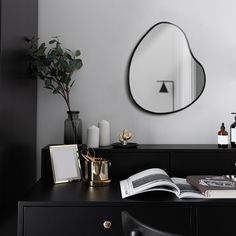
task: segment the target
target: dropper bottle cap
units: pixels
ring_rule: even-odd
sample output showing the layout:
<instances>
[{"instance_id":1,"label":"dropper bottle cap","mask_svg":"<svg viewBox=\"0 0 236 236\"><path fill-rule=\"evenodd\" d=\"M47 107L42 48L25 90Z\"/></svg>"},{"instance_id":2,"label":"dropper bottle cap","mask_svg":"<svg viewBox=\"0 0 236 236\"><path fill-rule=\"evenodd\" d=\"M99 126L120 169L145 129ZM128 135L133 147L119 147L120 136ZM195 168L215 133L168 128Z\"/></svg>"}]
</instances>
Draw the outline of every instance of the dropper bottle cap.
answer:
<instances>
[{"instance_id":1,"label":"dropper bottle cap","mask_svg":"<svg viewBox=\"0 0 236 236\"><path fill-rule=\"evenodd\" d=\"M235 112L231 112L231 114L235 114L236 116L236 113ZM235 119L236 121L236 117L235 115Z\"/></svg>"},{"instance_id":2,"label":"dropper bottle cap","mask_svg":"<svg viewBox=\"0 0 236 236\"><path fill-rule=\"evenodd\" d=\"M225 127L223 122L222 121L221 130L225 130Z\"/></svg>"}]
</instances>

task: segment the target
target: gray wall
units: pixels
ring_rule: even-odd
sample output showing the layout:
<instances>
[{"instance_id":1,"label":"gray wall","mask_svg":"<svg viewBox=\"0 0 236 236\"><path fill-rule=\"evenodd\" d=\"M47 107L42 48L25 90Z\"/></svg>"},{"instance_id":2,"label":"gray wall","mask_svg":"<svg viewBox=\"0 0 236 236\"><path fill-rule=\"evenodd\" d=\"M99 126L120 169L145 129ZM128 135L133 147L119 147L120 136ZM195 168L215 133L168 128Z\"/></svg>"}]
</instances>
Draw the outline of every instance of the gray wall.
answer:
<instances>
[{"instance_id":1,"label":"gray wall","mask_svg":"<svg viewBox=\"0 0 236 236\"><path fill-rule=\"evenodd\" d=\"M177 1L169 0L86 0L39 0L39 36L42 41L48 40L50 36L60 35L64 46L73 49L80 48L84 65L81 71L75 74L78 79L72 90L71 99L73 108L81 111L84 133L82 140L86 141L86 128L103 119L110 121L112 142L117 141L117 136L123 128L129 129L134 135L133 141L140 143L155 143L159 144L186 143L211 144L217 141L216 136L220 123L224 120L228 129L233 120L230 111L236 111L236 15L236 1L232 0L225 1L221 0L181 0ZM190 107L177 113L168 115L155 115L146 113L138 109L131 101L126 87L127 75L127 66L130 55L136 43L147 29L161 21L170 21L181 27L185 32L189 40L192 52L205 68L207 79L206 88L199 100ZM62 98L57 95L51 95L50 91L44 89L41 82L39 82L38 91L38 124L37 131L38 163L41 148L50 143L63 143L63 123L66 116L66 107Z\"/></svg>"}]
</instances>

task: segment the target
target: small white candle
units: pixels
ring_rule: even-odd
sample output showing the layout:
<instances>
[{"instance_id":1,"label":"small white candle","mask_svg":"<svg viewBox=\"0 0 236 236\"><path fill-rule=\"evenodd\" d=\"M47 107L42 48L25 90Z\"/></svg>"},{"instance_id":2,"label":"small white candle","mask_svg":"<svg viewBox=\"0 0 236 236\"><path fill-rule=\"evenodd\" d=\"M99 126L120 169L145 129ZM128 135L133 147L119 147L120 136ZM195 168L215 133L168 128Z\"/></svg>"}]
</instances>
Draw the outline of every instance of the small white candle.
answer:
<instances>
[{"instance_id":1,"label":"small white candle","mask_svg":"<svg viewBox=\"0 0 236 236\"><path fill-rule=\"evenodd\" d=\"M99 135L99 142L100 146L106 146L110 145L110 123L108 121L104 120L103 120L98 123L98 125L100 134Z\"/></svg>"},{"instance_id":2,"label":"small white candle","mask_svg":"<svg viewBox=\"0 0 236 236\"><path fill-rule=\"evenodd\" d=\"M87 130L87 146L92 148L96 148L99 147L99 128L96 126L94 125L90 127Z\"/></svg>"}]
</instances>

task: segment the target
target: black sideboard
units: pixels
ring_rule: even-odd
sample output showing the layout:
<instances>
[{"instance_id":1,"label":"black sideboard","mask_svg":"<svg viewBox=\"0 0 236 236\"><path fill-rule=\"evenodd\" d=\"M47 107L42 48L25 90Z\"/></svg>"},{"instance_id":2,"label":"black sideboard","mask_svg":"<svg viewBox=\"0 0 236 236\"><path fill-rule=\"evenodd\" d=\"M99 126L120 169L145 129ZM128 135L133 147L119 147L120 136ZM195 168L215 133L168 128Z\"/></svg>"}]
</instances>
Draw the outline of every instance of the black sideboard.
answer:
<instances>
[{"instance_id":1,"label":"black sideboard","mask_svg":"<svg viewBox=\"0 0 236 236\"><path fill-rule=\"evenodd\" d=\"M236 199L178 199L173 194L164 192L152 192L142 194L125 199L121 199L119 181L126 176L150 167L159 167L164 169L172 176L185 176L189 174L236 174L236 149L219 149L214 145L141 145L135 149L116 149L109 147L96 149L97 155L111 159L112 165L112 182L109 186L101 187L90 187L83 182L54 185L49 181L50 175L48 146L42 150L42 178L19 204L18 219L18 236L48 236L54 235L63 236L67 235L74 236L101 236L105 235L120 236L125 235L123 230L125 226L123 216L127 213L142 225L146 225L149 229L153 229L178 235L194 236L225 235L236 235L236 230L234 217L236 210ZM139 226L138 229L130 229L130 231L140 230Z\"/></svg>"},{"instance_id":2,"label":"black sideboard","mask_svg":"<svg viewBox=\"0 0 236 236\"><path fill-rule=\"evenodd\" d=\"M156 167L162 168L171 176L186 177L187 175L200 174L209 174L222 175L227 173L232 175L236 173L236 149L229 148L225 149L221 149L216 145L140 145L134 149L117 149L110 147L104 147L95 150L97 155L110 159L112 164L111 171L112 176L118 177L129 176L145 169Z\"/></svg>"},{"instance_id":3,"label":"black sideboard","mask_svg":"<svg viewBox=\"0 0 236 236\"><path fill-rule=\"evenodd\" d=\"M215 145L140 145L136 148L124 149L113 148L112 146L95 149L96 156L106 158L110 160L112 164L111 167L111 177L126 177L148 168L158 167L163 169L171 176L186 177L187 175L198 174L213 174L220 175L225 174L236 175L236 149L220 149ZM48 146L42 149L42 162L41 175L43 180L52 182L52 174L49 150Z\"/></svg>"}]
</instances>

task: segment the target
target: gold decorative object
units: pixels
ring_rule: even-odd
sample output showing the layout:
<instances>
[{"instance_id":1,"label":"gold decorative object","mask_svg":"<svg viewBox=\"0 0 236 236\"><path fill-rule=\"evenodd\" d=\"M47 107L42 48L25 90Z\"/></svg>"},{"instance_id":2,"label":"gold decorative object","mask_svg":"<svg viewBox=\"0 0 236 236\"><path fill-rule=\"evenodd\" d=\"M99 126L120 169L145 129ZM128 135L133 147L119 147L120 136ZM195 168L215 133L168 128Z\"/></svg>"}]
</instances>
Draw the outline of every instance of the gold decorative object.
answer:
<instances>
[{"instance_id":1,"label":"gold decorative object","mask_svg":"<svg viewBox=\"0 0 236 236\"><path fill-rule=\"evenodd\" d=\"M109 178L109 168L111 164L109 160L108 159L96 157L95 152L93 148L89 148L89 149L81 151L81 154L82 156L85 160L84 166L85 168L85 177L84 175L85 180L89 183L90 186L103 186L108 185L111 181Z\"/></svg>"},{"instance_id":2,"label":"gold decorative object","mask_svg":"<svg viewBox=\"0 0 236 236\"><path fill-rule=\"evenodd\" d=\"M129 139L131 139L132 135L133 134L126 129L122 130L124 131L119 135L119 141L120 141L122 145L127 145Z\"/></svg>"}]
</instances>

